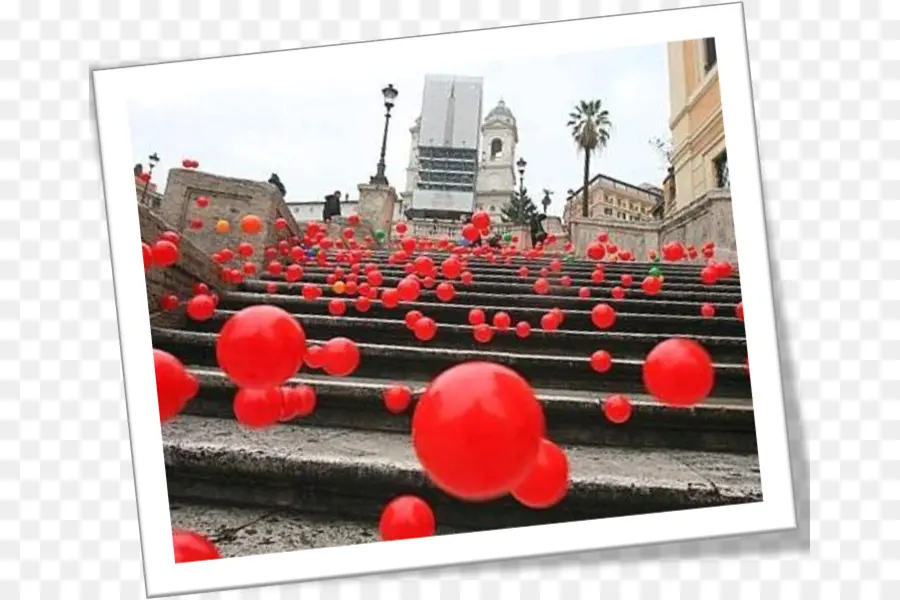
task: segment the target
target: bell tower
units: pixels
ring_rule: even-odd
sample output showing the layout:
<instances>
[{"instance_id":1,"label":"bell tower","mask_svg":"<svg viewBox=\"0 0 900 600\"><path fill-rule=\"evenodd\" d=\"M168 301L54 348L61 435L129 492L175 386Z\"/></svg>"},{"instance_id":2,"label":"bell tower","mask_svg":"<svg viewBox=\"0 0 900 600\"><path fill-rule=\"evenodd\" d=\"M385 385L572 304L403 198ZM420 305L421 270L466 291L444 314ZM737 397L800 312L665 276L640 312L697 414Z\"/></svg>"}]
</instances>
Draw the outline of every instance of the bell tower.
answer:
<instances>
[{"instance_id":1,"label":"bell tower","mask_svg":"<svg viewBox=\"0 0 900 600\"><path fill-rule=\"evenodd\" d=\"M500 221L501 208L511 200L516 188L515 162L518 137L516 119L502 99L487 115L481 127L482 137L480 168L477 176L476 197L476 208L488 211L494 220Z\"/></svg>"}]
</instances>

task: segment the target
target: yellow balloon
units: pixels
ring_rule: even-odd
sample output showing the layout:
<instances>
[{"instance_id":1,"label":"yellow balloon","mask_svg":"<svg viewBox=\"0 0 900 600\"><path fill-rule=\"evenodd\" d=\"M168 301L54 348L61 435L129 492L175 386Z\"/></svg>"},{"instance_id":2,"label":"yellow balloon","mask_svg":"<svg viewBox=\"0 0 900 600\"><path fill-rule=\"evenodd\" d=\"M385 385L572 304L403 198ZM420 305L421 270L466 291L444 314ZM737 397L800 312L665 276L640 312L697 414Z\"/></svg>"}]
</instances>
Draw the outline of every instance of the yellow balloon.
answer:
<instances>
[{"instance_id":1,"label":"yellow balloon","mask_svg":"<svg viewBox=\"0 0 900 600\"><path fill-rule=\"evenodd\" d=\"M219 220L216 225L216 231L223 234L230 232L230 225L228 221L224 220Z\"/></svg>"},{"instance_id":2,"label":"yellow balloon","mask_svg":"<svg viewBox=\"0 0 900 600\"><path fill-rule=\"evenodd\" d=\"M342 294L345 292L346 288L345 283L342 281L337 281L333 284L332 288L334 292L338 294Z\"/></svg>"}]
</instances>

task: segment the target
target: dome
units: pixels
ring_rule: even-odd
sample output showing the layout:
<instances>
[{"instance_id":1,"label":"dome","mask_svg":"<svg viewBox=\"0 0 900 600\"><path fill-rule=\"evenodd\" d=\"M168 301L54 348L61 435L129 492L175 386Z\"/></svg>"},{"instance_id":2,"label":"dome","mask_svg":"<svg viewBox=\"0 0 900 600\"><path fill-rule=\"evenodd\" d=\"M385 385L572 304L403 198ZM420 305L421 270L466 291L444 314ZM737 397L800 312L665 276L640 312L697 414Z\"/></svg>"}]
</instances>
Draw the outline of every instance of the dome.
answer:
<instances>
[{"instance_id":1,"label":"dome","mask_svg":"<svg viewBox=\"0 0 900 600\"><path fill-rule=\"evenodd\" d=\"M515 124L515 117L502 99L498 103L486 116L485 121L488 121L496 119L503 120L507 120L514 124Z\"/></svg>"}]
</instances>

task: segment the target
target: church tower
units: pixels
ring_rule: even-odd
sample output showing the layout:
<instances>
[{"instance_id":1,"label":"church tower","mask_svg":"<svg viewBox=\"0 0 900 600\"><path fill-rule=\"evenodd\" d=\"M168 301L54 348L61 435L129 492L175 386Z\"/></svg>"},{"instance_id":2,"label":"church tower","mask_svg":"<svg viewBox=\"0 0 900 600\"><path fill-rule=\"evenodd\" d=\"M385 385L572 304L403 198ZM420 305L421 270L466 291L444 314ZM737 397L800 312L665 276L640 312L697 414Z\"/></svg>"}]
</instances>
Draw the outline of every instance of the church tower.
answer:
<instances>
[{"instance_id":1,"label":"church tower","mask_svg":"<svg viewBox=\"0 0 900 600\"><path fill-rule=\"evenodd\" d=\"M518 137L516 119L502 99L487 115L482 125L481 162L477 178L476 193L476 208L487 211L492 215L492 220L499 221L502 207L510 201L516 189L516 175L515 166Z\"/></svg>"}]
</instances>

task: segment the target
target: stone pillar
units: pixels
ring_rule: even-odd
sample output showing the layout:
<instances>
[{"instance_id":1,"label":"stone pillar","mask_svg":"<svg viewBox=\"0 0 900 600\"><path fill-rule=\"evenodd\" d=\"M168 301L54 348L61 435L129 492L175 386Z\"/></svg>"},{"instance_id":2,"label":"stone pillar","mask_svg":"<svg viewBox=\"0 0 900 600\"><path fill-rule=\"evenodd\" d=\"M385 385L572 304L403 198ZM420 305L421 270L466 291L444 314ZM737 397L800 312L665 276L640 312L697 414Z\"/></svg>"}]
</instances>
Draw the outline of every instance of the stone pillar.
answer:
<instances>
[{"instance_id":1,"label":"stone pillar","mask_svg":"<svg viewBox=\"0 0 900 600\"><path fill-rule=\"evenodd\" d=\"M358 185L359 195L358 214L363 221L368 224L376 231L381 230L386 234L386 240L390 239L392 222L395 204L398 200L397 191L392 187L387 185L364 183Z\"/></svg>"}]
</instances>

